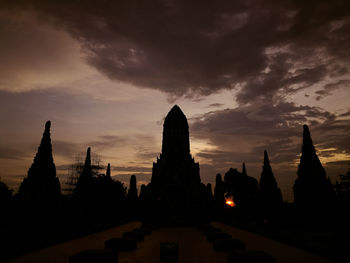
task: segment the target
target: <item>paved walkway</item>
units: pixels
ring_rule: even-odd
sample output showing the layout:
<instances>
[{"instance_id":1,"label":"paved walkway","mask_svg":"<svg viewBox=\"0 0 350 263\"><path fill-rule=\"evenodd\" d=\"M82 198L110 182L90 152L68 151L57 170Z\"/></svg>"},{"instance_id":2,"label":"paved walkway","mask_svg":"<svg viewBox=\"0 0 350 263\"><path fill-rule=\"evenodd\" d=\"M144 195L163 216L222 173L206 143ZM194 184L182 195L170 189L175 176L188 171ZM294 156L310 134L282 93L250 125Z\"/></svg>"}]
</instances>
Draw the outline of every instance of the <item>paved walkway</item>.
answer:
<instances>
[{"instance_id":1,"label":"paved walkway","mask_svg":"<svg viewBox=\"0 0 350 263\"><path fill-rule=\"evenodd\" d=\"M336 262L329 259L319 256L298 248L290 246L260 235L249 232L236 228L223 224L214 222L212 225L219 228L223 231L231 234L233 238L239 239L243 241L248 249L257 250L262 250L268 253L275 258L278 262L283 263L309 263L313 262L322 263L329 263Z\"/></svg>"},{"instance_id":2,"label":"paved walkway","mask_svg":"<svg viewBox=\"0 0 350 263\"><path fill-rule=\"evenodd\" d=\"M80 238L69 241L56 245L15 258L5 262L12 263L64 263L68 263L70 256L79 252L86 249L100 249L104 248L104 241L114 237L121 237L123 232L126 232L134 229L140 226L142 224L139 222L133 222L131 223L125 224L105 231L93 234Z\"/></svg>"},{"instance_id":3,"label":"paved walkway","mask_svg":"<svg viewBox=\"0 0 350 263\"><path fill-rule=\"evenodd\" d=\"M179 258L178 262L205 263L216 263L227 262L227 254L222 252L215 252L213 249L212 244L207 241L205 235L195 228L186 228L181 227L177 228L162 228L153 232L151 236L146 236L145 241L138 246L137 251L120 253L119 257L120 263L156 263L160 262L160 242L178 242L179 246Z\"/></svg>"},{"instance_id":4,"label":"paved walkway","mask_svg":"<svg viewBox=\"0 0 350 263\"><path fill-rule=\"evenodd\" d=\"M195 228L184 228L163 228L153 231L152 235L145 237L145 242L139 242L136 250L132 252L121 252L119 255L119 262L124 263L156 263L160 262L159 256L160 242L179 242L179 262L204 263L216 263L227 262L227 255L222 252L215 252L211 243L207 242L205 237L200 231ZM7 263L68 263L69 256L86 249L92 249L103 248L105 240L115 237L120 237L123 232L129 231L140 226L141 222L133 222L118 227L63 243L22 256L9 261ZM281 263L295 262L300 263L306 262L331 263L332 261L310 253L300 249L286 245L262 236L219 223L212 224L235 237L244 241L248 249L264 250L275 258Z\"/></svg>"}]
</instances>

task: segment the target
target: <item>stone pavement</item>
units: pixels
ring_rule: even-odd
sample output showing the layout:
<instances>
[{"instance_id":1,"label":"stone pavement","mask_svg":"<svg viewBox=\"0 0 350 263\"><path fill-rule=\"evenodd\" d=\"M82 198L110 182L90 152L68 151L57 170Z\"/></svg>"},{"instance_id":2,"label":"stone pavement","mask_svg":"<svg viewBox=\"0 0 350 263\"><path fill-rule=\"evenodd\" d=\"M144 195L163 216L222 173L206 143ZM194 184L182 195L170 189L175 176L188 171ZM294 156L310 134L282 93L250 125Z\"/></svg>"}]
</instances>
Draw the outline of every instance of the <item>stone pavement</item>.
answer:
<instances>
[{"instance_id":1,"label":"stone pavement","mask_svg":"<svg viewBox=\"0 0 350 263\"><path fill-rule=\"evenodd\" d=\"M179 228L160 228L154 231L151 236L146 236L144 241L138 242L137 249L131 252L119 252L119 262L124 263L151 263L160 262L160 242L178 242L179 246L179 262L204 263L208 262L216 263L227 262L227 255L223 252L217 252L213 250L212 244L208 242L203 234L195 228L177 227ZM121 226L66 242L18 257L6 262L11 263L29 263L33 262L40 263L68 263L69 256L86 249L98 249L104 247L104 241L114 237L121 237L122 233L133 230L142 224L139 222L133 222ZM301 249L286 245L263 236L238 229L233 227L218 223L212 223L213 226L217 227L230 234L235 238L241 239L246 245L247 249L262 250L273 256L278 262L283 263L295 262L300 263L306 262L331 263L332 261L310 253Z\"/></svg>"}]
</instances>

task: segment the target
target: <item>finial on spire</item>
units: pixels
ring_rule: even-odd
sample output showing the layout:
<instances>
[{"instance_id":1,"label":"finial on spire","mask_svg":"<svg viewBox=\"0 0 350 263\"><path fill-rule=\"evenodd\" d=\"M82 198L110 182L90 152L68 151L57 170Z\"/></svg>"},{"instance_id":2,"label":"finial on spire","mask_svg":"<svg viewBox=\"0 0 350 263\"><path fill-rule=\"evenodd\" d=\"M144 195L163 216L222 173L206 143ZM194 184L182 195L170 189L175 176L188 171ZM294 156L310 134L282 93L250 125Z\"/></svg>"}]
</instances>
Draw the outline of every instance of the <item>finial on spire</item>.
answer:
<instances>
[{"instance_id":1,"label":"finial on spire","mask_svg":"<svg viewBox=\"0 0 350 263\"><path fill-rule=\"evenodd\" d=\"M49 131L51 126L51 122L52 121L48 120L45 125L45 131Z\"/></svg>"},{"instance_id":2,"label":"finial on spire","mask_svg":"<svg viewBox=\"0 0 350 263\"><path fill-rule=\"evenodd\" d=\"M269 165L270 163L268 155L266 150L264 150L264 165Z\"/></svg>"},{"instance_id":3,"label":"finial on spire","mask_svg":"<svg viewBox=\"0 0 350 263\"><path fill-rule=\"evenodd\" d=\"M91 163L91 149L92 148L88 147L85 161L85 165L83 166L89 165L90 167Z\"/></svg>"}]
</instances>

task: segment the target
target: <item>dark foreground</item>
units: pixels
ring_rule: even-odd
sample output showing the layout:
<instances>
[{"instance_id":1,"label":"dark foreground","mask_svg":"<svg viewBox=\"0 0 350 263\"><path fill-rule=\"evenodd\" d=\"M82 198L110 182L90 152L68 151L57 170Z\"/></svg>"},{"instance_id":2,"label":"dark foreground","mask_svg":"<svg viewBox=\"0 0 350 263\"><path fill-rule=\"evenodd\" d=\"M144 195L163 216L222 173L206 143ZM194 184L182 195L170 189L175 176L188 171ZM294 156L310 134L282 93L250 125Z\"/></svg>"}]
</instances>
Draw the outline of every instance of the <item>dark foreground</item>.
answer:
<instances>
[{"instance_id":1,"label":"dark foreground","mask_svg":"<svg viewBox=\"0 0 350 263\"><path fill-rule=\"evenodd\" d=\"M174 227L172 228L165 227L154 230L150 236L145 236L145 240L137 243L137 249L130 252L119 252L119 262L160 262L160 242L178 242L179 246L179 258L177 262L227 262L227 253L214 251L212 243L208 242L203 233L196 228L192 227ZM116 237L121 237L123 233L139 227L141 222L132 222L111 229L66 242L53 246L15 258L5 262L22 263L39 262L46 263L63 263L68 262L70 256L86 249L102 249L106 240ZM219 223L212 223L213 226L221 229L234 237L243 241L248 249L265 251L272 256L279 262L320 262L318 263L335 262L330 260L295 247L290 246L257 234L252 233Z\"/></svg>"}]
</instances>

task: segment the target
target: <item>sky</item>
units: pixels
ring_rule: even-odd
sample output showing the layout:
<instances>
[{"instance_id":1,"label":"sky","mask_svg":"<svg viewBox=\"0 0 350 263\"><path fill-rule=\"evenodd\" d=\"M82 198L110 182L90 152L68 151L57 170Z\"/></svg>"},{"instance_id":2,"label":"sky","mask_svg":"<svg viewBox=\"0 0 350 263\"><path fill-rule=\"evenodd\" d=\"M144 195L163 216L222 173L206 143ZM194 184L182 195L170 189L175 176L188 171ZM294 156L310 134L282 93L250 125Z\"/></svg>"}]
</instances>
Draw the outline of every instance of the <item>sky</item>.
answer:
<instances>
[{"instance_id":1,"label":"sky","mask_svg":"<svg viewBox=\"0 0 350 263\"><path fill-rule=\"evenodd\" d=\"M47 120L52 122L51 131L54 160L63 188L69 171L68 167L90 147L104 165L111 163L112 175L127 185L131 174L136 174L138 185L150 182L153 162L161 150L163 120L174 104L179 105L188 118L190 130L191 153L199 164L202 182L215 184L216 173L225 174L230 167L241 169L242 161L246 163L248 175L260 179L263 161L263 151L267 149L274 174L285 200L293 201L293 187L301 150L302 124L308 124L320 159L333 183L350 168L350 3L346 0L291 0L281 1L263 0L211 1L172 0L142 1L77 0L73 1L1 0L0 8L0 178L14 190L18 189L33 160Z\"/></svg>"}]
</instances>

